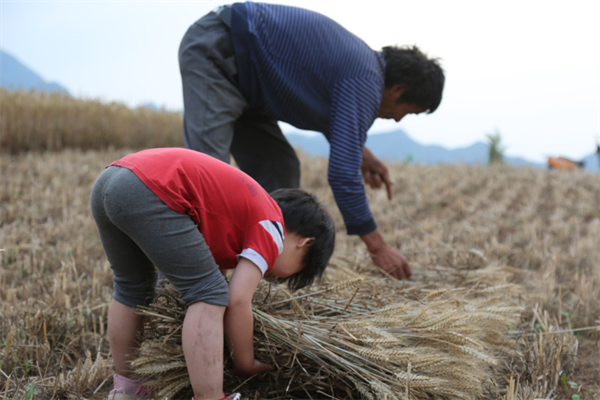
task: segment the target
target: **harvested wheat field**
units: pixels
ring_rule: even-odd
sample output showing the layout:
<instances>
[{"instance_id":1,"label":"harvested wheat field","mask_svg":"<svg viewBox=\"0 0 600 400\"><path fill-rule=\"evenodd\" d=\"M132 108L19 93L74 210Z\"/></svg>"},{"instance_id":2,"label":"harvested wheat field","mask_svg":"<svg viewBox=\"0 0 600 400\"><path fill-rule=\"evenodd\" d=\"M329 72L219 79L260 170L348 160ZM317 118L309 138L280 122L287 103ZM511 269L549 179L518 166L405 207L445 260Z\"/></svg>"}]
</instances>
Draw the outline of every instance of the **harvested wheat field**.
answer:
<instances>
[{"instance_id":1,"label":"harvested wheat field","mask_svg":"<svg viewBox=\"0 0 600 400\"><path fill-rule=\"evenodd\" d=\"M332 214L338 228L336 251L322 284L293 294L281 287L264 281L255 295L255 332L257 357L280 367L261 381L242 382L226 372L226 389L242 391L248 398L375 399L600 399L600 177L578 171L561 173L508 167L428 166L397 164L390 166L396 183L391 203L382 192L368 191L373 212L387 240L400 248L410 261L415 275L405 283L388 278L374 266L358 238L345 236L342 222L325 179L327 160L303 158L303 187L316 192ZM0 245L2 261L0 272L0 399L104 399L112 385L112 365L104 332L113 279L88 207L91 185L104 166L129 152L125 150L87 151L65 150L54 153L3 154L0 158ZM190 399L180 345L180 322L185 309L169 286L158 291L154 304L146 310L148 327L134 368L166 397Z\"/></svg>"}]
</instances>

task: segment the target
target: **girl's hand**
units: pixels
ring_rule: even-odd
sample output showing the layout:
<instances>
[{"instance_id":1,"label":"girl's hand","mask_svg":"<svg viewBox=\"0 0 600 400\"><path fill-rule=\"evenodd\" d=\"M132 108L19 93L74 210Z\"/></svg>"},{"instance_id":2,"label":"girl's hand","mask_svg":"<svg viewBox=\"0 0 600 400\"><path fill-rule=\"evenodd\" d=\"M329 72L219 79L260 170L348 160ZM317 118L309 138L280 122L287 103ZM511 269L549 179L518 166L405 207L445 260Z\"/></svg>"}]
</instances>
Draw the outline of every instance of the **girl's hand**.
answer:
<instances>
[{"instance_id":1,"label":"girl's hand","mask_svg":"<svg viewBox=\"0 0 600 400\"><path fill-rule=\"evenodd\" d=\"M264 379L264 372L271 371L275 369L273 365L256 360L254 360L253 364L247 367L241 368L235 367L232 372L234 374L245 380L253 376L258 375L255 377L260 380Z\"/></svg>"}]
</instances>

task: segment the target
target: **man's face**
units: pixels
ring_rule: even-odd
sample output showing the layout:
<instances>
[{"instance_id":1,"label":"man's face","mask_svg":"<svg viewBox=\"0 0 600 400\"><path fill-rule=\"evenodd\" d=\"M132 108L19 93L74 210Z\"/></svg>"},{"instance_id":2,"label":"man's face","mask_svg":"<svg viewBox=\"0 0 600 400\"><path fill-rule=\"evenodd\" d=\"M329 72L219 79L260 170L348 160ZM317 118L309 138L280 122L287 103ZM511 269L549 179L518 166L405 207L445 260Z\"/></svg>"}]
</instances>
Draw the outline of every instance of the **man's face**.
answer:
<instances>
[{"instance_id":1,"label":"man's face","mask_svg":"<svg viewBox=\"0 0 600 400\"><path fill-rule=\"evenodd\" d=\"M406 91L407 87L399 84L391 87L385 87L378 115L379 118L388 119L394 119L397 123L405 116L408 114L418 114L426 111L425 109L413 103L403 102L398 102L402 94Z\"/></svg>"}]
</instances>

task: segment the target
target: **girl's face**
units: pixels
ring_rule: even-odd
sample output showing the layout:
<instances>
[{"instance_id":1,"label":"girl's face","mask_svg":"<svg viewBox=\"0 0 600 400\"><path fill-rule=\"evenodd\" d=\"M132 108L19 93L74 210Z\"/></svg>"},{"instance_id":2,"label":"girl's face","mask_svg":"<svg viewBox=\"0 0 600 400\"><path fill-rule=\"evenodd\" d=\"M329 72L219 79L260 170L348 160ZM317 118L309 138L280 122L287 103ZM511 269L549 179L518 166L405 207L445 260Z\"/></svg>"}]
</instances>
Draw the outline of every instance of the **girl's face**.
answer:
<instances>
[{"instance_id":1,"label":"girl's face","mask_svg":"<svg viewBox=\"0 0 600 400\"><path fill-rule=\"evenodd\" d=\"M314 238L307 238L293 232L286 231L286 234L283 245L283 250L277 259L272 269L266 272L264 276L266 278L286 278L302 270L304 266L302 262L306 252L310 246L314 242Z\"/></svg>"}]
</instances>

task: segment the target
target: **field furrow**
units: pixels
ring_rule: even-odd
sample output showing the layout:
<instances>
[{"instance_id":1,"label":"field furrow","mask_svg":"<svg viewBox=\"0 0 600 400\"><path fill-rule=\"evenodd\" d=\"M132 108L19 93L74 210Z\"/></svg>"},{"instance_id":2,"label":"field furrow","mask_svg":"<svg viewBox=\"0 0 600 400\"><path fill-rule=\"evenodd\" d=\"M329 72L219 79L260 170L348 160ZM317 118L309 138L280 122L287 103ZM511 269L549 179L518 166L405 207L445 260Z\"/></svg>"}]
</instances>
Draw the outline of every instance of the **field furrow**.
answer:
<instances>
[{"instance_id":1,"label":"field furrow","mask_svg":"<svg viewBox=\"0 0 600 400\"><path fill-rule=\"evenodd\" d=\"M580 171L564 172L512 168L507 166L425 165L394 164L389 168L395 182L393 199L388 201L384 191L367 190L373 214L387 241L402 250L414 269L412 282L395 284L387 290L400 290L410 301L424 301L423 294L442 289L464 291L501 281L519 288L516 292L498 285L507 298L524 306L522 325L505 328L520 331L518 355L507 361L496 392L486 398L509 398L509 376L519 380L515 393L522 398L546 397L551 387L556 398L570 398L576 391L559 380L575 381L583 399L600 398L600 356L598 347L600 316L600 178ZM102 248L88 205L92 183L106 165L128 153L124 150L87 151L67 150L54 153L29 153L0 156L0 294L0 397L26 399L28 389L39 392L34 398L77 398L102 399L110 388L112 369L106 337L106 317L112 290L112 274ZM338 229L336 249L329 279L333 281L358 276L382 277L358 238L347 236L326 179L327 160L302 157L302 186L316 193L331 213ZM369 301L385 303L386 290L379 286L370 296ZM327 307L338 311L346 305L332 304ZM536 370L540 380L527 378ZM579 356L568 355L579 346Z\"/></svg>"}]
</instances>

